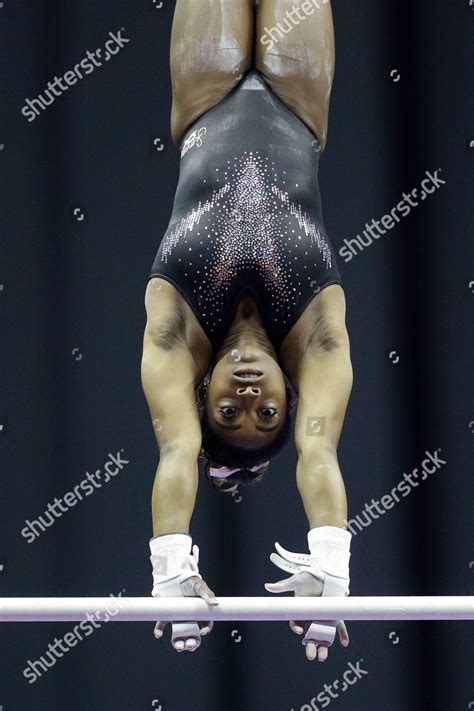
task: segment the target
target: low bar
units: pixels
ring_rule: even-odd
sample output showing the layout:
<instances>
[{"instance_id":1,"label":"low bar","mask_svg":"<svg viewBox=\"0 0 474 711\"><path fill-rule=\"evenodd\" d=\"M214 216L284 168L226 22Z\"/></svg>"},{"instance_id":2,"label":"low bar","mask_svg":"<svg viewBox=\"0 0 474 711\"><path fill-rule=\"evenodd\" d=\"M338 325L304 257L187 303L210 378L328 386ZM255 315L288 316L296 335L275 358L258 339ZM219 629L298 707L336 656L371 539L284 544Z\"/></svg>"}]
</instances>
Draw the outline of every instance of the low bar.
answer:
<instances>
[{"instance_id":1,"label":"low bar","mask_svg":"<svg viewBox=\"0 0 474 711\"><path fill-rule=\"evenodd\" d=\"M340 619L359 621L406 620L474 620L474 596L415 596L322 598L300 597L216 597L220 605L210 606L200 598L166 598L110 596L106 597L20 597L0 598L0 622L49 622L82 621L89 615L94 616L96 620L125 622L162 621L261 621L328 620Z\"/></svg>"}]
</instances>

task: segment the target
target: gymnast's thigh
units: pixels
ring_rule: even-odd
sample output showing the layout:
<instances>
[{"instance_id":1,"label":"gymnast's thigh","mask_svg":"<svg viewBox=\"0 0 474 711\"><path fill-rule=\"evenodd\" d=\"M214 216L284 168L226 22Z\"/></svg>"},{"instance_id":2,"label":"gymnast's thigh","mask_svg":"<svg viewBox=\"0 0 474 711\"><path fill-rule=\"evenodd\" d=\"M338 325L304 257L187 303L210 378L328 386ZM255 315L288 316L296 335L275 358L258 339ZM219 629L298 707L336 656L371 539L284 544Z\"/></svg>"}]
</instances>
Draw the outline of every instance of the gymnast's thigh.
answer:
<instances>
[{"instance_id":1,"label":"gymnast's thigh","mask_svg":"<svg viewBox=\"0 0 474 711\"><path fill-rule=\"evenodd\" d=\"M323 149L326 144L329 106L335 61L334 32L332 13L329 0L310 0L295 4L294 0L261 0L256 13L255 36L255 66L262 73L272 89L279 97L310 129L318 139Z\"/></svg>"},{"instance_id":2,"label":"gymnast's thigh","mask_svg":"<svg viewBox=\"0 0 474 711\"><path fill-rule=\"evenodd\" d=\"M188 126L201 115L215 106L233 89L251 65L253 46L253 0L176 0L171 37L170 57L172 92L171 130L174 141L179 144Z\"/></svg>"}]
</instances>

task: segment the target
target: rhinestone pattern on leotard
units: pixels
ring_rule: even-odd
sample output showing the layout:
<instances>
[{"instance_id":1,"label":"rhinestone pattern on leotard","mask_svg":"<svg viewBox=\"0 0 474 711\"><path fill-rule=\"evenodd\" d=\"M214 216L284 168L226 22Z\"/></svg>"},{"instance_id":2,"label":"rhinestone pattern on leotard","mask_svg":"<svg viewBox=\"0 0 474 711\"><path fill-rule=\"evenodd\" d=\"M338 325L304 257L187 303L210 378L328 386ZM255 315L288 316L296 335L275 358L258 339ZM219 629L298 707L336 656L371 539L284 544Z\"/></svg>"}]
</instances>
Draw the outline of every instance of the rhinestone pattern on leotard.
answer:
<instances>
[{"instance_id":1,"label":"rhinestone pattern on leotard","mask_svg":"<svg viewBox=\"0 0 474 711\"><path fill-rule=\"evenodd\" d=\"M244 269L256 270L263 280L264 286L271 296L273 320L287 323L301 294L303 279L313 284L314 273L320 273L322 263L328 271L332 265L331 248L324 235L298 203L290 201L289 192L292 186L286 184L286 171L277 172L274 161L256 151L245 151L227 162L227 168L223 170L215 169L215 187L209 199L194 206L163 239L161 261L166 263L180 242L180 255L186 245L187 261L191 271L183 276L192 279L192 290L196 296L204 320L210 332L214 331L222 319L218 314L222 307L222 300L238 274ZM310 252L314 259L308 262L307 256Z\"/></svg>"}]
</instances>

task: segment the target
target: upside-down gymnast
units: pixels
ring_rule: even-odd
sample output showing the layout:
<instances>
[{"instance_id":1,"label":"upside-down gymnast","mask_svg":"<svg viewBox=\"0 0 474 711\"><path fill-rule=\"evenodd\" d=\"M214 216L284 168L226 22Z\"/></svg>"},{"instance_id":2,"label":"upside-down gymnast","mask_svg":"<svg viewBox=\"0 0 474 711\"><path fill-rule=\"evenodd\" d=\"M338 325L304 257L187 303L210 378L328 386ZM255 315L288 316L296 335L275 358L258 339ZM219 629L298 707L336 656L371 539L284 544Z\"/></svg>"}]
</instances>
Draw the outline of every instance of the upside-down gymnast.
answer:
<instances>
[{"instance_id":1,"label":"upside-down gymnast","mask_svg":"<svg viewBox=\"0 0 474 711\"><path fill-rule=\"evenodd\" d=\"M171 37L172 137L180 152L180 173L170 221L153 264L145 294L146 321L141 368L143 390L149 407L160 455L152 493L153 535L150 541L154 596L200 596L211 606L219 602L198 571L199 552L188 531L198 488L198 461L203 459L206 478L220 491L231 493L240 484L256 483L290 437L295 406L294 439L298 456L296 482L309 523L308 554L291 553L278 544L270 559L291 577L264 586L270 592L288 592L308 596L348 596L350 545L345 487L336 455L353 379L348 335L345 322L345 298L334 252L324 228L318 182L318 162L326 144L329 102L334 70L334 35L331 6L327 0L176 0ZM291 621L290 628L303 637L307 659L324 661L337 632L344 647L350 642L343 620L331 622ZM178 651L196 651L213 622L172 622L171 644ZM161 638L165 625L158 621L154 636Z\"/></svg>"}]
</instances>

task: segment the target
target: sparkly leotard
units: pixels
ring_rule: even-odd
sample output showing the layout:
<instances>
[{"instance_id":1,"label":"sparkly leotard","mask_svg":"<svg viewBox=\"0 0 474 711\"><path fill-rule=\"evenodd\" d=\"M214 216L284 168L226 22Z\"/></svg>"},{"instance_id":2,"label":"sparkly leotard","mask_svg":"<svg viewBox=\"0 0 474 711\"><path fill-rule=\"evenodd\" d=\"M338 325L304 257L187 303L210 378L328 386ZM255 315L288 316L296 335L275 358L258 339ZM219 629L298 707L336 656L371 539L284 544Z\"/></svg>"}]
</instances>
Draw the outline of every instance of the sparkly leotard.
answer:
<instances>
[{"instance_id":1,"label":"sparkly leotard","mask_svg":"<svg viewBox=\"0 0 474 711\"><path fill-rule=\"evenodd\" d=\"M188 303L216 351L227 334L238 305L245 294L254 299L269 339L277 349L288 332L313 297L329 284L342 283L335 256L323 224L318 178L320 146L312 132L274 93L257 70L251 69L234 89L217 105L188 127L180 146L181 156L179 179L171 219L156 256L149 277L158 276L168 280Z\"/></svg>"}]
</instances>

